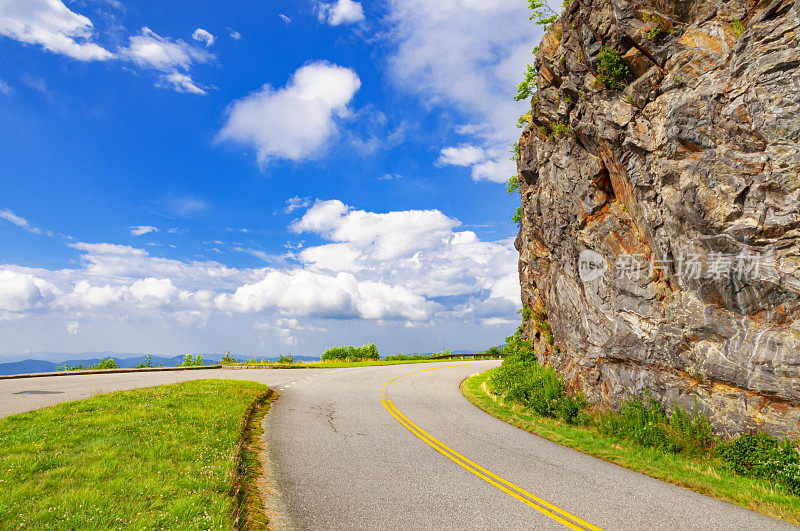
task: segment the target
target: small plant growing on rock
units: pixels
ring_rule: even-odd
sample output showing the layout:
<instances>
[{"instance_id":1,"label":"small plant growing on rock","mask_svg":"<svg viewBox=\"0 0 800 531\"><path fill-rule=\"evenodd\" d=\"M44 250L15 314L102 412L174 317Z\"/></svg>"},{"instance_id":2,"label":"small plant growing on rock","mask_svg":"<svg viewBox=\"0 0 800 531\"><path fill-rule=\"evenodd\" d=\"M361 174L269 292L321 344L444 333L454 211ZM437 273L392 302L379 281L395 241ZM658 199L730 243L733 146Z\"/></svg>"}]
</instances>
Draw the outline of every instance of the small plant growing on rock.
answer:
<instances>
[{"instance_id":1,"label":"small plant growing on rock","mask_svg":"<svg viewBox=\"0 0 800 531\"><path fill-rule=\"evenodd\" d=\"M519 189L519 182L518 175L512 175L507 181L506 186L506 190L508 194L512 194Z\"/></svg>"},{"instance_id":2,"label":"small plant growing on rock","mask_svg":"<svg viewBox=\"0 0 800 531\"><path fill-rule=\"evenodd\" d=\"M557 123L554 127L553 138L559 138L562 136L572 135L573 131L570 125L562 123Z\"/></svg>"},{"instance_id":3,"label":"small plant growing on rock","mask_svg":"<svg viewBox=\"0 0 800 531\"><path fill-rule=\"evenodd\" d=\"M517 101L521 101L529 99L537 89L537 83L536 79L538 74L536 68L528 64L525 72L523 81L518 86L517 95L513 98Z\"/></svg>"},{"instance_id":4,"label":"small plant growing on rock","mask_svg":"<svg viewBox=\"0 0 800 531\"><path fill-rule=\"evenodd\" d=\"M528 126L532 121L532 117L530 113L529 113L522 115L519 119L517 125L520 128L524 128Z\"/></svg>"},{"instance_id":5,"label":"small plant growing on rock","mask_svg":"<svg viewBox=\"0 0 800 531\"><path fill-rule=\"evenodd\" d=\"M519 143L515 141L512 145L512 149L510 150L511 156L509 160L515 163L518 159L520 149L519 147Z\"/></svg>"},{"instance_id":6,"label":"small plant growing on rock","mask_svg":"<svg viewBox=\"0 0 800 531\"><path fill-rule=\"evenodd\" d=\"M736 37L739 38L746 32L746 25L742 20L736 19L732 21L733 30Z\"/></svg>"},{"instance_id":7,"label":"small plant growing on rock","mask_svg":"<svg viewBox=\"0 0 800 531\"><path fill-rule=\"evenodd\" d=\"M621 81L630 75L630 69L622 59L620 53L615 48L607 46L603 46L600 52L598 70L598 82L611 89L615 89Z\"/></svg>"},{"instance_id":8,"label":"small plant growing on rock","mask_svg":"<svg viewBox=\"0 0 800 531\"><path fill-rule=\"evenodd\" d=\"M664 30L662 27L658 26L653 26L647 31L647 35L648 39L655 41L663 32L664 34Z\"/></svg>"},{"instance_id":9,"label":"small plant growing on rock","mask_svg":"<svg viewBox=\"0 0 800 531\"><path fill-rule=\"evenodd\" d=\"M523 211L522 206L518 207L515 213L512 217L512 220L516 225L521 227L522 221Z\"/></svg>"}]
</instances>

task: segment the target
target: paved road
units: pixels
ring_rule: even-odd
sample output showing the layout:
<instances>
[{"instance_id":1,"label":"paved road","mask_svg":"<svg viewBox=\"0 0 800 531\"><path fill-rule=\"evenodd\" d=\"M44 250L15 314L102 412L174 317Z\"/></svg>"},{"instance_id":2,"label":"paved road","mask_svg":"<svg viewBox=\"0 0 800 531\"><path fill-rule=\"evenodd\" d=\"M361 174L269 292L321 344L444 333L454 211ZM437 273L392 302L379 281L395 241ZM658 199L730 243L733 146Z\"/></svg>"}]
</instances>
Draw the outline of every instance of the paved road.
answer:
<instances>
[{"instance_id":1,"label":"paved road","mask_svg":"<svg viewBox=\"0 0 800 531\"><path fill-rule=\"evenodd\" d=\"M495 366L497 362L460 362L443 364L408 365L329 370L218 370L195 373L129 374L0 381L0 416L107 391L206 378L229 378L262 381L281 392L268 417L268 433L276 483L288 515L288 526L298 529L547 529L557 528L650 529L778 529L792 526L611 465L533 436L489 416L473 406L459 393L459 383L467 376ZM57 395L13 394L22 391L54 391L64 392Z\"/></svg>"}]
</instances>

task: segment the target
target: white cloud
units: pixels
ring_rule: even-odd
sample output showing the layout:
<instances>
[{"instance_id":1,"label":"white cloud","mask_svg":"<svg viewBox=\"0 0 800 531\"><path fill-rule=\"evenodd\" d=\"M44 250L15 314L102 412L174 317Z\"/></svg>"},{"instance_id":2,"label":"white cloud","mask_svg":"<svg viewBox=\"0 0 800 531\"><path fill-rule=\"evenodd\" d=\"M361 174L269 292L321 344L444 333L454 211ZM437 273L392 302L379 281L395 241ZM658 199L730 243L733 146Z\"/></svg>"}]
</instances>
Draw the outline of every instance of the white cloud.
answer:
<instances>
[{"instance_id":1,"label":"white cloud","mask_svg":"<svg viewBox=\"0 0 800 531\"><path fill-rule=\"evenodd\" d=\"M228 110L227 122L218 135L218 140L231 140L255 148L260 163L265 164L275 158L298 160L320 155L324 150L326 141L338 133L336 118L347 114L347 107L362 84L356 73L350 69L324 62L315 62L302 67L296 71L286 87L276 90L268 85L242 99L233 102Z\"/></svg>"},{"instance_id":2,"label":"white cloud","mask_svg":"<svg viewBox=\"0 0 800 531\"><path fill-rule=\"evenodd\" d=\"M130 232L131 236L141 236L149 233L153 233L158 232L159 229L157 227L149 226L136 226L131 228Z\"/></svg>"},{"instance_id":3,"label":"white cloud","mask_svg":"<svg viewBox=\"0 0 800 531\"><path fill-rule=\"evenodd\" d=\"M242 35L237 31L231 28L228 27L226 28L229 33L230 38L237 41L242 39Z\"/></svg>"},{"instance_id":4,"label":"white cloud","mask_svg":"<svg viewBox=\"0 0 800 531\"><path fill-rule=\"evenodd\" d=\"M192 66L210 62L215 59L214 55L204 49L187 43L179 39L175 40L160 36L147 27L143 27L139 35L130 37L128 46L120 50L120 56L144 68L150 68L164 73L159 78L157 86L171 88L178 92L202 95L206 93L205 88L193 81L188 72Z\"/></svg>"},{"instance_id":5,"label":"white cloud","mask_svg":"<svg viewBox=\"0 0 800 531\"><path fill-rule=\"evenodd\" d=\"M189 217L200 213L208 209L208 204L202 200L190 197L184 197L180 198L174 198L166 201L166 206L171 213L183 217Z\"/></svg>"},{"instance_id":6,"label":"white cloud","mask_svg":"<svg viewBox=\"0 0 800 531\"><path fill-rule=\"evenodd\" d=\"M485 159L485 149L471 145L463 144L457 147L450 147L442 149L437 163L441 165L453 165L467 167L471 166Z\"/></svg>"},{"instance_id":7,"label":"white cloud","mask_svg":"<svg viewBox=\"0 0 800 531\"><path fill-rule=\"evenodd\" d=\"M390 174L388 173L378 177L379 182L380 181L387 181L398 180L403 178L403 176L399 174Z\"/></svg>"},{"instance_id":8,"label":"white cloud","mask_svg":"<svg viewBox=\"0 0 800 531\"><path fill-rule=\"evenodd\" d=\"M455 230L462 224L436 210L377 213L355 210L336 200L316 203L303 217L291 226L297 232L311 232L335 243L309 247L300 252L299 259L311 270L353 273L366 280L371 280L394 286L399 285L418 295L430 298L449 296L473 296L504 301L505 309L519 305L519 289L508 289L510 278L516 277L517 254L510 239L497 242L481 242L474 232Z\"/></svg>"},{"instance_id":9,"label":"white cloud","mask_svg":"<svg viewBox=\"0 0 800 531\"><path fill-rule=\"evenodd\" d=\"M531 51L539 30L529 21L525 2L510 2L506 0L390 0L387 21L391 26L390 40L396 48L389 61L391 75L399 86L420 96L425 102L461 112L468 122L457 128L461 133L470 137L469 145L484 150L483 157L474 157L469 165L464 158L452 157L453 151L463 147L444 146L439 162L446 165L450 160L472 168L472 178L478 180L504 181L516 171L508 159L508 147L519 135L515 125L519 116L525 111L526 103L513 101L512 97L525 65L532 60Z\"/></svg>"},{"instance_id":10,"label":"white cloud","mask_svg":"<svg viewBox=\"0 0 800 531\"><path fill-rule=\"evenodd\" d=\"M41 308L58 294L57 289L51 284L30 274L23 274L7 269L0 269L0 319L11 314L25 312Z\"/></svg>"},{"instance_id":11,"label":"white cloud","mask_svg":"<svg viewBox=\"0 0 800 531\"><path fill-rule=\"evenodd\" d=\"M291 18L286 15L282 13L280 15L279 13L279 18L285 22L286 24L290 24L291 22Z\"/></svg>"},{"instance_id":12,"label":"white cloud","mask_svg":"<svg viewBox=\"0 0 800 531\"><path fill-rule=\"evenodd\" d=\"M335 4L320 3L317 7L317 12L319 21L334 26L359 22L365 19L363 8L360 3L352 0L338 0Z\"/></svg>"},{"instance_id":13,"label":"white cloud","mask_svg":"<svg viewBox=\"0 0 800 531\"><path fill-rule=\"evenodd\" d=\"M80 327L79 323L75 321L71 321L66 324L66 330L68 334L72 335L76 335L79 333L79 329Z\"/></svg>"},{"instance_id":14,"label":"white cloud","mask_svg":"<svg viewBox=\"0 0 800 531\"><path fill-rule=\"evenodd\" d=\"M2 0L0 4L0 34L15 40L32 45L39 45L51 52L64 55L80 61L109 60L115 55L92 41L93 33L93 24L89 19L68 9L61 0Z\"/></svg>"},{"instance_id":15,"label":"white cloud","mask_svg":"<svg viewBox=\"0 0 800 531\"><path fill-rule=\"evenodd\" d=\"M205 88L199 85L188 75L178 72L173 72L173 73L160 76L160 81L156 86L167 88L171 88L177 92L182 93L187 93L201 95L205 95L207 92Z\"/></svg>"},{"instance_id":16,"label":"white cloud","mask_svg":"<svg viewBox=\"0 0 800 531\"><path fill-rule=\"evenodd\" d=\"M52 237L55 235L51 232L32 226L29 221L13 213L13 211L5 209L7 210L0 210L0 219L4 220L33 234L40 234Z\"/></svg>"},{"instance_id":17,"label":"white cloud","mask_svg":"<svg viewBox=\"0 0 800 531\"><path fill-rule=\"evenodd\" d=\"M215 38L211 33L204 29L199 28L194 31L192 38L197 41L204 43L207 48L214 44Z\"/></svg>"},{"instance_id":18,"label":"white cloud","mask_svg":"<svg viewBox=\"0 0 800 531\"><path fill-rule=\"evenodd\" d=\"M10 95L14 92L13 88L6 83L2 80L0 80L0 93L4 94L5 95Z\"/></svg>"},{"instance_id":19,"label":"white cloud","mask_svg":"<svg viewBox=\"0 0 800 531\"><path fill-rule=\"evenodd\" d=\"M69 308L103 308L122 300L125 295L127 290L106 284L102 286L94 286L86 280L81 280L76 283L73 291L66 296L62 303L63 306Z\"/></svg>"},{"instance_id":20,"label":"white cloud","mask_svg":"<svg viewBox=\"0 0 800 531\"><path fill-rule=\"evenodd\" d=\"M146 278L138 281L133 284L130 289L132 297L138 302L148 306L158 306L167 304L178 294L178 290L174 285L170 279L166 279Z\"/></svg>"},{"instance_id":21,"label":"white cloud","mask_svg":"<svg viewBox=\"0 0 800 531\"><path fill-rule=\"evenodd\" d=\"M51 332L63 334L70 322L81 322L81 339L88 342L99 337L99 330L128 330L127 335L139 338L147 322L147 337L166 339L175 336L153 335L154 326L171 334L174 326L199 328L227 323L220 333L234 329L245 335L256 323L276 323L267 332L284 344L336 341L316 330L322 325L339 333L364 325L359 341L373 335L375 326L392 327L396 330L421 329L429 324L443 326L472 326L476 335L480 328L513 319L520 303L516 268L518 259L511 239L483 242L475 232L461 229L461 222L437 210L376 213L357 209L335 200L314 202L291 227L295 233L310 233L324 240L321 245L292 247L291 255L275 256L264 253L270 267L235 268L211 261L182 261L152 256L146 250L119 244L75 242L68 245L79 253L79 266L49 270L9 265L0 266L0 320L42 319L59 327Z\"/></svg>"},{"instance_id":22,"label":"white cloud","mask_svg":"<svg viewBox=\"0 0 800 531\"><path fill-rule=\"evenodd\" d=\"M148 67L167 72L177 70L188 70L193 64L210 62L214 57L209 52L180 40L174 40L160 36L147 27L143 27L140 34L130 37L129 45L120 51L125 57L142 67Z\"/></svg>"},{"instance_id":23,"label":"white cloud","mask_svg":"<svg viewBox=\"0 0 800 531\"><path fill-rule=\"evenodd\" d=\"M286 206L283 210L284 213L289 214L297 210L304 209L311 206L312 202L311 198L307 197L292 197L286 201Z\"/></svg>"}]
</instances>

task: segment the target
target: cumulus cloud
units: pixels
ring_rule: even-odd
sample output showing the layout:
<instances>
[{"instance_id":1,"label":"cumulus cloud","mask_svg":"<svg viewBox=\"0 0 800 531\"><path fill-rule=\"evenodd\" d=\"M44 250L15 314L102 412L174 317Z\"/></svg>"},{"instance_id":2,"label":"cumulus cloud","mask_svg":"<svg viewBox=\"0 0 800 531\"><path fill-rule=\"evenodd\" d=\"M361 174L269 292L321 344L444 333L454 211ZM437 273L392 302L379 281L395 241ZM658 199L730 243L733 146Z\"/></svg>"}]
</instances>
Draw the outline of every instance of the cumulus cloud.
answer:
<instances>
[{"instance_id":1,"label":"cumulus cloud","mask_svg":"<svg viewBox=\"0 0 800 531\"><path fill-rule=\"evenodd\" d=\"M508 289L510 280L516 277L517 256L510 239L493 242L482 242L473 231L455 230L461 225L460 221L450 218L437 210L376 213L353 209L338 200L317 202L303 217L292 225L293 231L313 233L333 242L307 248L300 252L299 259L311 270L353 273L364 279L374 280L389 285L401 285L412 293L429 298L453 296L488 298L501 300L507 311L519 305L519 289Z\"/></svg>"},{"instance_id":2,"label":"cumulus cloud","mask_svg":"<svg viewBox=\"0 0 800 531\"><path fill-rule=\"evenodd\" d=\"M361 4L353 0L339 0L333 4L321 3L317 6L317 13L319 21L334 26L359 22L365 19L363 8Z\"/></svg>"},{"instance_id":3,"label":"cumulus cloud","mask_svg":"<svg viewBox=\"0 0 800 531\"><path fill-rule=\"evenodd\" d=\"M131 236L141 236L149 233L153 233L158 232L159 229L157 227L149 226L136 226L131 228L130 232Z\"/></svg>"},{"instance_id":4,"label":"cumulus cloud","mask_svg":"<svg viewBox=\"0 0 800 531\"><path fill-rule=\"evenodd\" d=\"M291 22L291 18L286 15L282 13L280 15L279 13L279 18L285 22L286 24L290 24Z\"/></svg>"},{"instance_id":5,"label":"cumulus cloud","mask_svg":"<svg viewBox=\"0 0 800 531\"><path fill-rule=\"evenodd\" d=\"M192 38L196 41L204 43L207 48L214 44L215 38L211 33L204 29L199 28L194 31Z\"/></svg>"},{"instance_id":6,"label":"cumulus cloud","mask_svg":"<svg viewBox=\"0 0 800 531\"><path fill-rule=\"evenodd\" d=\"M229 33L230 38L237 41L242 39L242 37L241 33L229 27L226 27L226 29Z\"/></svg>"},{"instance_id":7,"label":"cumulus cloud","mask_svg":"<svg viewBox=\"0 0 800 531\"><path fill-rule=\"evenodd\" d=\"M350 69L324 62L315 62L299 68L284 88L275 90L270 84L241 99L233 102L228 110L227 122L216 138L221 141L229 140L254 148L260 163L265 164L275 158L300 160L321 154L325 147L325 143L338 132L336 119L347 114L349 105L361 84L359 77Z\"/></svg>"},{"instance_id":8,"label":"cumulus cloud","mask_svg":"<svg viewBox=\"0 0 800 531\"><path fill-rule=\"evenodd\" d=\"M457 163L462 166L471 167L473 179L502 182L516 171L507 156L508 147L518 135L515 125L527 104L512 101L513 92L526 65L531 59L531 44L537 40L535 25L530 24L524 2L510 2L506 0L482 0L478 1L446 0L431 2L427 0L390 0L387 21L392 28L389 39L396 48L389 59L390 73L397 84L412 93L416 93L427 102L461 112L467 122L459 130L470 139L469 145L483 150L482 156L474 157L467 165L463 146L443 146L439 164ZM455 151L461 151L462 157L453 157Z\"/></svg>"},{"instance_id":9,"label":"cumulus cloud","mask_svg":"<svg viewBox=\"0 0 800 531\"><path fill-rule=\"evenodd\" d=\"M0 93L4 94L5 95L10 95L14 92L13 88L6 83L2 80L0 80Z\"/></svg>"},{"instance_id":10,"label":"cumulus cloud","mask_svg":"<svg viewBox=\"0 0 800 531\"><path fill-rule=\"evenodd\" d=\"M41 46L48 51L67 56L80 61L102 61L114 58L114 54L93 42L93 24L88 18L72 11L60 0L27 0L21 1L5 0L0 3L0 35L28 44Z\"/></svg>"},{"instance_id":11,"label":"cumulus cloud","mask_svg":"<svg viewBox=\"0 0 800 531\"><path fill-rule=\"evenodd\" d=\"M58 295L58 290L51 284L32 275L20 273L7 269L0 269L0 318L42 308L48 302Z\"/></svg>"},{"instance_id":12,"label":"cumulus cloud","mask_svg":"<svg viewBox=\"0 0 800 531\"><path fill-rule=\"evenodd\" d=\"M82 326L97 319L122 319L138 323L149 319L167 326L206 327L210 319L229 319L233 324L249 318L259 323L272 323L267 331L285 344L296 344L299 337L312 336L319 320L418 327L451 319L480 326L497 326L515 317L520 297L516 269L517 257L512 240L482 241L475 232L462 229L461 222L437 210L374 212L356 209L336 199L309 204L303 198L294 198L295 211L306 210L290 227L296 234L311 234L323 240L320 245L293 248L292 254L268 261L269 267L233 268L216 262L175 260L153 256L144 249L119 244L74 242L67 245L79 253L79 266L49 270L10 265L0 266L0 319L17 319L35 314L61 320L60 328L79 319Z\"/></svg>"}]
</instances>

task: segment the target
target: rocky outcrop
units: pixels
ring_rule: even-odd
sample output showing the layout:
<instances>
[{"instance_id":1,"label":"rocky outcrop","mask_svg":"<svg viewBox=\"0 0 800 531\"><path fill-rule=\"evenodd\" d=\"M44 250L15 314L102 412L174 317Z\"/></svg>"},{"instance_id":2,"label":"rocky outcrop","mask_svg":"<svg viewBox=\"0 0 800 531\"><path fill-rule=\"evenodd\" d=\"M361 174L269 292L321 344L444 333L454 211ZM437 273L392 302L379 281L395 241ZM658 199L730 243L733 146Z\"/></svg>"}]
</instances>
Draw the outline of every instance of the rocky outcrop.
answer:
<instances>
[{"instance_id":1,"label":"rocky outcrop","mask_svg":"<svg viewBox=\"0 0 800 531\"><path fill-rule=\"evenodd\" d=\"M521 137L518 164L524 217L517 242L523 302L530 311L523 332L536 340L537 355L563 374L568 385L600 406L615 406L624 398L647 391L669 408L676 403L708 412L719 432L734 434L758 429L800 436L800 91L800 0L648 0L574 0L545 36L536 57L539 87L532 104L532 122ZM630 72L616 85L599 75L601 50L613 57L617 51Z\"/></svg>"}]
</instances>

